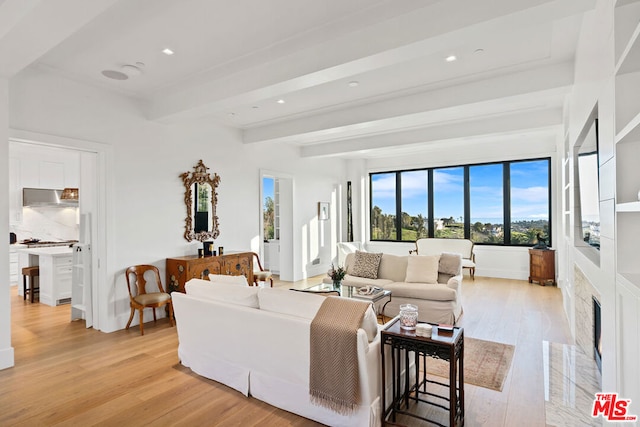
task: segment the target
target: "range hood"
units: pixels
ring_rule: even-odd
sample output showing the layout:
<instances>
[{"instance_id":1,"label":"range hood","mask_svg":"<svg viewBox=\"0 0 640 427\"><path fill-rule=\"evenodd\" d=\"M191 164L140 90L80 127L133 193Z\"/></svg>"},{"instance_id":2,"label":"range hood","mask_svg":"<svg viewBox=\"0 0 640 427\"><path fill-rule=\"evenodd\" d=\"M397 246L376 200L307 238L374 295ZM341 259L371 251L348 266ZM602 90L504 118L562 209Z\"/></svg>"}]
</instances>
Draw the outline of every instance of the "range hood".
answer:
<instances>
[{"instance_id":1,"label":"range hood","mask_svg":"<svg viewBox=\"0 0 640 427\"><path fill-rule=\"evenodd\" d=\"M78 200L61 199L63 190L49 189L23 188L23 206L26 207L49 206L68 207L78 207Z\"/></svg>"}]
</instances>

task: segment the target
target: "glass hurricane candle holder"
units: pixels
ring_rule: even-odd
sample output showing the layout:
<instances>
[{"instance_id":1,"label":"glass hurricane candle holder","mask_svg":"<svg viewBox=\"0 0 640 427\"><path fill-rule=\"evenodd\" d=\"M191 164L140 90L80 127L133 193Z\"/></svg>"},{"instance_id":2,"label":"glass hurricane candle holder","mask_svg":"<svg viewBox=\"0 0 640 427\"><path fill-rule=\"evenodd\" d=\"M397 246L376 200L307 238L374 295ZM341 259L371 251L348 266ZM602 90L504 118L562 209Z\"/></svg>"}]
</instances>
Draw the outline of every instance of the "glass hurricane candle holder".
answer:
<instances>
[{"instance_id":1,"label":"glass hurricane candle holder","mask_svg":"<svg viewBox=\"0 0 640 427\"><path fill-rule=\"evenodd\" d=\"M400 328L407 330L414 330L416 329L418 314L418 307L414 305L410 304L404 304L400 306Z\"/></svg>"}]
</instances>

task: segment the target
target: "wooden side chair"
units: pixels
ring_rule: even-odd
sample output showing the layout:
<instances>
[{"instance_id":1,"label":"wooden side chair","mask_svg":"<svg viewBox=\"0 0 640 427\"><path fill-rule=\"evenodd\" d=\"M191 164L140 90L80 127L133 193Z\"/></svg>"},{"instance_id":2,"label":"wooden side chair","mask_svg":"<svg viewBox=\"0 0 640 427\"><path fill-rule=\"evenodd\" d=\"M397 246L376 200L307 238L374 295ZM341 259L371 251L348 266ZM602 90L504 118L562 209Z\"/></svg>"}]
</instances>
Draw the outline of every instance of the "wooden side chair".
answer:
<instances>
[{"instance_id":1,"label":"wooden side chair","mask_svg":"<svg viewBox=\"0 0 640 427\"><path fill-rule=\"evenodd\" d=\"M148 307L153 309L154 322L157 321L155 308L167 305L169 310L169 319L172 326L174 325L172 304L170 294L165 292L161 282L158 268L152 265L136 265L128 268L125 272L130 299L131 313L125 329L130 327L135 311L138 310L140 319L140 329L141 335L144 335L143 324L143 310ZM147 292L147 280L144 273L151 271L158 290L154 292ZM134 280L130 281L133 275Z\"/></svg>"},{"instance_id":2,"label":"wooden side chair","mask_svg":"<svg viewBox=\"0 0 640 427\"><path fill-rule=\"evenodd\" d=\"M273 276L272 272L263 268L260 261L259 257L257 253L252 253L255 261L253 268L253 285L258 287L259 282L267 282L267 279L270 283L270 287L273 287Z\"/></svg>"}]
</instances>

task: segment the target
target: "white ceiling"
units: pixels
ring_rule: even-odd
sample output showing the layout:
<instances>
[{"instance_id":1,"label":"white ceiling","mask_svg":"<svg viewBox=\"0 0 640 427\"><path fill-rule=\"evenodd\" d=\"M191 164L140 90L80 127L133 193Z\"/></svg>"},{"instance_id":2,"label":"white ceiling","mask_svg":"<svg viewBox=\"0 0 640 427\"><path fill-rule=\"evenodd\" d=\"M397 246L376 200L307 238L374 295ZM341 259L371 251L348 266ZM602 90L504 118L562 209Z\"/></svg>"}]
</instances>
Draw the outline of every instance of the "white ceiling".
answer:
<instances>
[{"instance_id":1,"label":"white ceiling","mask_svg":"<svg viewBox=\"0 0 640 427\"><path fill-rule=\"evenodd\" d=\"M27 67L39 67L87 84L97 85L143 101L145 115L151 120L176 123L204 117L242 130L245 143L281 141L299 145L304 156L378 157L410 152L449 140L481 143L489 139L521 136L554 137L561 129L563 103L573 81L573 62L583 14L594 7L595 0L239 0L59 0L0 0L0 75L11 78ZM100 73L104 70L121 70L122 65L143 63L142 74L127 80L110 80ZM176 52L170 57L161 52L167 46ZM448 55L457 55L457 61L445 62Z\"/></svg>"}]
</instances>

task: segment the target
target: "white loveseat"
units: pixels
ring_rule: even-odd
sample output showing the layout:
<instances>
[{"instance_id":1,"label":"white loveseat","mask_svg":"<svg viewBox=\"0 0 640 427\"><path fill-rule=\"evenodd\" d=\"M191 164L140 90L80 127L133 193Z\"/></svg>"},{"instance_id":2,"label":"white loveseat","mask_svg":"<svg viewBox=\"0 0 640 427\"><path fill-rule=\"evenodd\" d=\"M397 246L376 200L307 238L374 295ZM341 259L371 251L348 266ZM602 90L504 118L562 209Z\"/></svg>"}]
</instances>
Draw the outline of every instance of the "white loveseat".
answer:
<instances>
[{"instance_id":1,"label":"white loveseat","mask_svg":"<svg viewBox=\"0 0 640 427\"><path fill-rule=\"evenodd\" d=\"M309 397L310 324L325 297L281 289L250 287L193 279L185 285L186 294L174 292L172 296L179 340L178 353L181 363L198 374L222 383L246 395L250 395L269 404L331 426L377 426L381 425L380 334L373 310L369 309L357 334L357 359L353 363L353 368L359 371L361 402L354 413L348 416L339 414L323 407L312 404Z\"/></svg>"},{"instance_id":2,"label":"white loveseat","mask_svg":"<svg viewBox=\"0 0 640 427\"><path fill-rule=\"evenodd\" d=\"M462 288L461 257L457 254L446 254L447 264L446 269L442 262L436 263L433 283L423 283L414 279L408 279L408 273L409 258L413 258L412 262L424 258L435 257L442 261L441 254L423 257L415 255L399 256L388 254L383 254L378 268L376 279L360 277L353 275L356 254L352 253L346 256L344 266L347 272L342 282L346 285L362 287L371 285L392 291L392 300L384 306L384 316L389 317L398 316L400 305L409 303L418 306L418 320L433 323L455 324L463 312L461 296ZM322 279L326 283L331 283L331 278Z\"/></svg>"}]
</instances>

